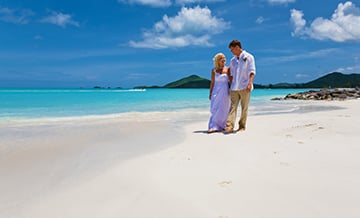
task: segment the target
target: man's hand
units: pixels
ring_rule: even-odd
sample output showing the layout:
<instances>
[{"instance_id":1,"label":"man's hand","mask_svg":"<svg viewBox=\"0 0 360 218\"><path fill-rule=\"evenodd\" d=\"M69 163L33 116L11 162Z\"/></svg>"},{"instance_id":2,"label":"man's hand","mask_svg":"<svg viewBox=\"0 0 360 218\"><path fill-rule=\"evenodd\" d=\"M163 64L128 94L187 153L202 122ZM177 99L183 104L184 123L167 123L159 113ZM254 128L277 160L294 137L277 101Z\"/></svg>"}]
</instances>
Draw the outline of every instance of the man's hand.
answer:
<instances>
[{"instance_id":1,"label":"man's hand","mask_svg":"<svg viewBox=\"0 0 360 218\"><path fill-rule=\"evenodd\" d=\"M249 82L247 86L247 92L251 92L253 86L252 82Z\"/></svg>"}]
</instances>

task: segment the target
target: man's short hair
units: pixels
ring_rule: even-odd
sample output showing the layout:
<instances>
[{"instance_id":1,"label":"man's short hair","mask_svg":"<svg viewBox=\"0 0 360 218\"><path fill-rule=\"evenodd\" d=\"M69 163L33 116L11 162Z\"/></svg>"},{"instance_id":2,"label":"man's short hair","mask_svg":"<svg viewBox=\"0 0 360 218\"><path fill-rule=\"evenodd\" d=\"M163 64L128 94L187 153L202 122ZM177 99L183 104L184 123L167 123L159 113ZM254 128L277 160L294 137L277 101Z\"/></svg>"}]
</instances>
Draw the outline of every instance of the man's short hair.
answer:
<instances>
[{"instance_id":1,"label":"man's short hair","mask_svg":"<svg viewBox=\"0 0 360 218\"><path fill-rule=\"evenodd\" d=\"M240 41L235 39L236 40L232 40L229 44L229 48L239 46L241 48L242 48L241 43Z\"/></svg>"}]
</instances>

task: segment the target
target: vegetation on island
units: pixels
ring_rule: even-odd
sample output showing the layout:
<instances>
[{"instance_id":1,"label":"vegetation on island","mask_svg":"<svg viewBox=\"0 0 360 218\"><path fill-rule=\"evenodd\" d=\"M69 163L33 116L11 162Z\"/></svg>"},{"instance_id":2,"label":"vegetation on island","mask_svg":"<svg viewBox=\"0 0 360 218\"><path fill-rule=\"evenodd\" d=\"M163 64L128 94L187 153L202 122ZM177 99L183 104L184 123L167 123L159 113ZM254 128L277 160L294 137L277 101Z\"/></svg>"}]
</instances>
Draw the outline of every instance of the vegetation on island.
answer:
<instances>
[{"instance_id":1,"label":"vegetation on island","mask_svg":"<svg viewBox=\"0 0 360 218\"><path fill-rule=\"evenodd\" d=\"M210 80L202 78L196 75L191 75L191 76L169 83L164 86L164 88L209 88L210 86Z\"/></svg>"},{"instance_id":2,"label":"vegetation on island","mask_svg":"<svg viewBox=\"0 0 360 218\"><path fill-rule=\"evenodd\" d=\"M210 86L210 80L203 78L200 77L196 75L192 75L187 77L186 77L173 82L167 84L163 86L137 86L133 88L136 88L160 88L209 88Z\"/></svg>"},{"instance_id":3,"label":"vegetation on island","mask_svg":"<svg viewBox=\"0 0 360 218\"><path fill-rule=\"evenodd\" d=\"M281 83L264 85L258 84L254 84L254 88L351 88L360 87L360 74L344 74L337 72L332 73L328 74L312 81L305 83ZM142 89L147 88L209 88L211 81L205 78L202 78L196 75L192 75L187 77L186 77L173 82L167 84L163 86L138 86L133 88L138 88Z\"/></svg>"},{"instance_id":4,"label":"vegetation on island","mask_svg":"<svg viewBox=\"0 0 360 218\"><path fill-rule=\"evenodd\" d=\"M333 72L312 81L305 83L283 83L264 85L255 85L255 87L260 88L351 88L360 87L360 74L344 74L337 72Z\"/></svg>"}]
</instances>

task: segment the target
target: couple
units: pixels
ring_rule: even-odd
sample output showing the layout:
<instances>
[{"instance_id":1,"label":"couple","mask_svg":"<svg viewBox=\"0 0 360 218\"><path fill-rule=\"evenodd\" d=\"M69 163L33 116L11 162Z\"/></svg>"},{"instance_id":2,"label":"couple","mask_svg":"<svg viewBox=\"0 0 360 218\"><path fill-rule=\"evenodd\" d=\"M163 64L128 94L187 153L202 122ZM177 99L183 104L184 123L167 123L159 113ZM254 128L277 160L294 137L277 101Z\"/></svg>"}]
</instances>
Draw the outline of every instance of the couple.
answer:
<instances>
[{"instance_id":1,"label":"couple","mask_svg":"<svg viewBox=\"0 0 360 218\"><path fill-rule=\"evenodd\" d=\"M226 59L223 53L216 54L213 60L215 65L211 73L211 79L209 100L211 100L210 107L210 112L211 114L208 126L208 133L223 131L226 133L230 133L234 132L237 109L240 102L241 107L241 114L239 122L238 131L244 131L246 127L247 114L250 97L250 93L253 89L253 82L256 72L254 56L244 50L243 50L239 40L232 40L229 45L230 50L234 56L230 61L229 67L225 66Z\"/></svg>"}]
</instances>

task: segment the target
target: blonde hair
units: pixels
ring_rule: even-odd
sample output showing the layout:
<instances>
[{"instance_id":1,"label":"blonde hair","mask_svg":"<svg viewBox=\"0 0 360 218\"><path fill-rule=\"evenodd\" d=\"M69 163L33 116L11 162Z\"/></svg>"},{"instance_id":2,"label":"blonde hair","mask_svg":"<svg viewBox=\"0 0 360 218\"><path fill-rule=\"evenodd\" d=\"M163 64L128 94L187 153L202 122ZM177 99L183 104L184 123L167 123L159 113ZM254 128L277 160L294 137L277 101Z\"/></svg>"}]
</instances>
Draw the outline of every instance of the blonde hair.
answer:
<instances>
[{"instance_id":1,"label":"blonde hair","mask_svg":"<svg viewBox=\"0 0 360 218\"><path fill-rule=\"evenodd\" d=\"M225 59L225 55L224 54L220 52L221 53L217 53L213 58L214 66L216 68L218 68L218 62L220 58L224 57Z\"/></svg>"}]
</instances>

